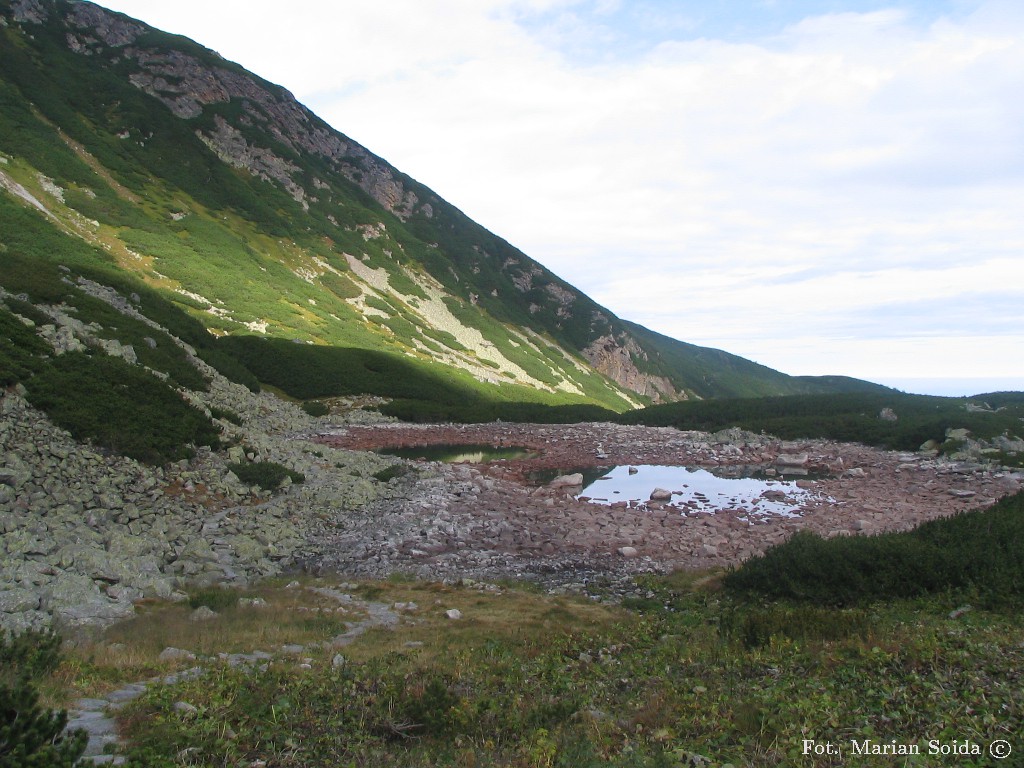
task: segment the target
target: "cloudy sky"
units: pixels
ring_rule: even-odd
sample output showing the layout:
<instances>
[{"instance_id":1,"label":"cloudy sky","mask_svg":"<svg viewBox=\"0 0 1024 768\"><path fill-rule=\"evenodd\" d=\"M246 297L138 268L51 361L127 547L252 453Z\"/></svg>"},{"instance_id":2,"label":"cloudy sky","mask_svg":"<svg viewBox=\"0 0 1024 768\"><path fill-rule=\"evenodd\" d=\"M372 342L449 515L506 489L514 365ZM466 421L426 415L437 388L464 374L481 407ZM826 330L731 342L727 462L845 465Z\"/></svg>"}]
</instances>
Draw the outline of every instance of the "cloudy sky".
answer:
<instances>
[{"instance_id":1,"label":"cloudy sky","mask_svg":"<svg viewBox=\"0 0 1024 768\"><path fill-rule=\"evenodd\" d=\"M1016 0L577 0L273 0L101 0L101 4L198 41L289 90L332 125L409 174L621 316L688 342L720 348L792 374L846 374L921 393L954 394L1024 388L1024 4Z\"/></svg>"}]
</instances>

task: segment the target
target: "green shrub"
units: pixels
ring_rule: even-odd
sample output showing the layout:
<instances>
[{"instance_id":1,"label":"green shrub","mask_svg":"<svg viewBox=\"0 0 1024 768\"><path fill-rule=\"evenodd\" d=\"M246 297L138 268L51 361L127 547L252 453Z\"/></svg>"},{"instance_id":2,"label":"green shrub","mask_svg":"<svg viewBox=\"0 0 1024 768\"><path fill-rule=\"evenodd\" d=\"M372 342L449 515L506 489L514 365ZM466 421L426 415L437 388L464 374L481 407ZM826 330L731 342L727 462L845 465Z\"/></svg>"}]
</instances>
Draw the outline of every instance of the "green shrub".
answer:
<instances>
[{"instance_id":1,"label":"green shrub","mask_svg":"<svg viewBox=\"0 0 1024 768\"><path fill-rule=\"evenodd\" d=\"M306 477L301 473L289 469L278 463L269 461L248 463L235 463L229 464L229 469L245 484L251 486L257 486L265 490L272 490L278 488L287 477L294 483L302 483Z\"/></svg>"},{"instance_id":2,"label":"green shrub","mask_svg":"<svg viewBox=\"0 0 1024 768\"><path fill-rule=\"evenodd\" d=\"M393 479L405 476L414 470L412 470L404 464L395 464L379 471L373 474L374 479L382 483L386 483Z\"/></svg>"},{"instance_id":3,"label":"green shrub","mask_svg":"<svg viewBox=\"0 0 1024 768\"><path fill-rule=\"evenodd\" d=\"M144 369L115 358L78 353L67 353L58 357L25 383L31 403L47 413L54 422L66 429L79 441L91 440L102 447L146 463L159 464L191 456L191 445L219 446L219 432L205 415L184 401L174 390Z\"/></svg>"},{"instance_id":4,"label":"green shrub","mask_svg":"<svg viewBox=\"0 0 1024 768\"><path fill-rule=\"evenodd\" d=\"M60 639L50 632L27 632L12 638L0 633L0 768L71 768L86 749L88 737L83 730L65 734L68 719L65 711L48 709L41 706L34 682L55 668L60 660Z\"/></svg>"},{"instance_id":5,"label":"green shrub","mask_svg":"<svg viewBox=\"0 0 1024 768\"><path fill-rule=\"evenodd\" d=\"M26 675L34 679L52 672L60 662L62 641L58 634L48 631L30 631L11 637L0 634L0 668L5 674L12 671L19 675Z\"/></svg>"},{"instance_id":6,"label":"green shrub","mask_svg":"<svg viewBox=\"0 0 1024 768\"><path fill-rule=\"evenodd\" d=\"M738 427L754 432L763 432L785 439L824 438L847 442L856 442L898 450L916 450L929 439L944 443L947 429L967 428L973 437L987 439L1006 434L1019 434L1024 413L1024 394L1009 393L997 400L988 394L966 399L886 392L804 395L691 401L659 405L621 414L615 418L619 423L671 426L681 429L715 432L725 428ZM894 421L878 418L882 408L892 408L899 417ZM961 444L950 440L943 447L943 452L956 450ZM967 410L967 404L977 405L977 409ZM990 400L1001 404L995 407Z\"/></svg>"},{"instance_id":7,"label":"green shrub","mask_svg":"<svg viewBox=\"0 0 1024 768\"><path fill-rule=\"evenodd\" d=\"M758 594L777 599L792 599L826 605L851 605L867 601L912 597L945 592L961 593L991 608L1010 608L1024 604L1020 584L1024 583L1024 493L1019 493L985 509L927 522L910 532L825 539L809 531L800 531L787 541L750 560L724 577L724 585L736 594Z\"/></svg>"},{"instance_id":8,"label":"green shrub","mask_svg":"<svg viewBox=\"0 0 1024 768\"><path fill-rule=\"evenodd\" d=\"M227 409L222 408L212 407L211 409L211 416L214 418L227 421L240 427L243 423L242 418L237 414Z\"/></svg>"},{"instance_id":9,"label":"green shrub","mask_svg":"<svg viewBox=\"0 0 1024 768\"><path fill-rule=\"evenodd\" d=\"M301 407L304 412L313 417L320 417L328 415L330 411L329 407L323 402L314 400L302 403Z\"/></svg>"},{"instance_id":10,"label":"green shrub","mask_svg":"<svg viewBox=\"0 0 1024 768\"><path fill-rule=\"evenodd\" d=\"M401 696L399 708L408 727L408 734L422 736L441 736L452 731L457 718L454 712L460 701L458 697L444 680L437 676L431 675L424 681L412 680L400 690Z\"/></svg>"},{"instance_id":11,"label":"green shrub","mask_svg":"<svg viewBox=\"0 0 1024 768\"><path fill-rule=\"evenodd\" d=\"M50 353L50 347L10 312L0 306L0 386L4 387L27 380L42 364L42 358Z\"/></svg>"}]
</instances>

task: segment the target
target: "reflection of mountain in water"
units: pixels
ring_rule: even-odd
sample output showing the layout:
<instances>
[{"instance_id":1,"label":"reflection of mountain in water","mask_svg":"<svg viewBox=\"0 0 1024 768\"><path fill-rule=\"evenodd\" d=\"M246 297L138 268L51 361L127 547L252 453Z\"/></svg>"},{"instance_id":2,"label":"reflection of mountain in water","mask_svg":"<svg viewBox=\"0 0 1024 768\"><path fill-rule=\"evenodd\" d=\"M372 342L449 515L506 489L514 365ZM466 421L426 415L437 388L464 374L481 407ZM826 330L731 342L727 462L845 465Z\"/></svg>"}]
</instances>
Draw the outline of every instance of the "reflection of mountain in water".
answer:
<instances>
[{"instance_id":1,"label":"reflection of mountain in water","mask_svg":"<svg viewBox=\"0 0 1024 768\"><path fill-rule=\"evenodd\" d=\"M583 474L583 486L586 487L616 468L609 466L598 467L590 466L586 467L543 469L533 470L527 474L527 480L531 483L538 486L546 485L558 477L565 475Z\"/></svg>"},{"instance_id":2,"label":"reflection of mountain in water","mask_svg":"<svg viewBox=\"0 0 1024 768\"><path fill-rule=\"evenodd\" d=\"M620 466L602 472L593 480L585 475L584 486L579 496L599 504L625 503L632 507L647 502L656 487L673 492L672 499L667 505L693 512L712 512L729 509L756 515L796 515L803 504L811 500L813 493L789 481L757 477L753 467L730 467L712 472L702 468L650 465L638 465L634 467Z\"/></svg>"},{"instance_id":3,"label":"reflection of mountain in water","mask_svg":"<svg viewBox=\"0 0 1024 768\"><path fill-rule=\"evenodd\" d=\"M435 445L380 449L377 453L413 460L437 461L447 463L483 463L503 459L522 459L536 457L536 453L524 447L512 446L495 446L484 444L433 444Z\"/></svg>"}]
</instances>

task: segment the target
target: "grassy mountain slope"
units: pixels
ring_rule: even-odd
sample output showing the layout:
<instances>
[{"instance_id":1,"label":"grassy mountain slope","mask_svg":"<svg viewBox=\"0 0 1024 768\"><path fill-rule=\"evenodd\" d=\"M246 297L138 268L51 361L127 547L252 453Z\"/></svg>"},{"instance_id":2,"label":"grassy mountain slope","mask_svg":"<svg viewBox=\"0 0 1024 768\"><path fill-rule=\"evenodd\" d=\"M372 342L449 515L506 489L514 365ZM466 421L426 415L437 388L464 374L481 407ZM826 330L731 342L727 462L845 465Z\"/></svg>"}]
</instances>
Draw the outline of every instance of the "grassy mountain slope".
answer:
<instances>
[{"instance_id":1,"label":"grassy mountain slope","mask_svg":"<svg viewBox=\"0 0 1024 768\"><path fill-rule=\"evenodd\" d=\"M646 402L741 394L751 396L835 390L837 386L808 383L721 352L693 347L622 321L533 260L305 109L289 94L186 38L166 34L87 2L59 0L0 0L0 182L9 197L38 220L103 250L116 266L156 289L218 336L253 336L297 341L306 346L369 350L402 357L499 400L517 399L567 405L590 403L621 411ZM290 352L315 368L322 353L307 357ZM341 371L330 387L344 389Z\"/></svg>"}]
</instances>

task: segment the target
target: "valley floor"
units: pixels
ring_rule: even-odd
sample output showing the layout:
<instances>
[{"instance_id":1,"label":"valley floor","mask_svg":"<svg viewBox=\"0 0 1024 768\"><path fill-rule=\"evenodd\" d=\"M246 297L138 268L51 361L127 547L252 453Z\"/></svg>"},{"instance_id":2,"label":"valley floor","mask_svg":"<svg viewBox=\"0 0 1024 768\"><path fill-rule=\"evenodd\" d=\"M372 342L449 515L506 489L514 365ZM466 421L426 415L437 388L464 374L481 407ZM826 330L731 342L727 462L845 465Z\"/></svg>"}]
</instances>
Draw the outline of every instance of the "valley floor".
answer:
<instances>
[{"instance_id":1,"label":"valley floor","mask_svg":"<svg viewBox=\"0 0 1024 768\"><path fill-rule=\"evenodd\" d=\"M193 395L203 407L232 411L237 422L219 420L227 447L219 451L200 450L192 460L154 468L78 444L11 388L0 399L0 556L0 627L15 632L52 623L65 630L90 632L132 615L140 599L183 598L180 590L194 584L246 585L273 574L305 572L374 579L402 573L428 579L528 579L553 587L583 592L588 584L628 586L636 574L733 565L806 527L827 536L908 529L924 520L984 506L1023 487L1022 473L818 440L793 444L732 429L715 434L612 424L547 425L505 424L423 426L398 423L361 409L336 409L332 416L314 419L295 405L266 392L256 395L206 369L212 389ZM798 517L753 516L732 508L713 514L673 509L652 501L639 508L591 504L576 498L579 489L535 485L526 480L533 471L575 472L588 467L647 464L729 468L786 466L807 473ZM476 443L534 448L536 458L472 465L398 460L368 452L381 446ZM305 479L268 491L242 483L230 467L263 462L279 463Z\"/></svg>"},{"instance_id":2,"label":"valley floor","mask_svg":"<svg viewBox=\"0 0 1024 768\"><path fill-rule=\"evenodd\" d=\"M894 453L857 445L817 441L789 443L732 429L715 435L671 429L609 424L549 425L511 424L455 425L415 425L392 423L328 429L316 439L332 447L358 450L445 444L479 444L529 447L535 457L478 464L416 463L425 476L384 505L372 505L367 528L347 527L322 542L322 565L363 576L383 576L396 569L423 577L457 576L532 578L548 582L581 583L591 579L638 572L719 567L738 563L806 527L826 537L909 529L926 520L984 506L1023 487L1024 475L983 466L938 460L923 454ZM618 465L671 465L729 470L786 468L788 472L805 473L797 516L751 515L741 508L723 509L714 514L670 507L663 502L600 505L577 499L579 488L538 485L528 479L538 471L565 473Z\"/></svg>"}]
</instances>

